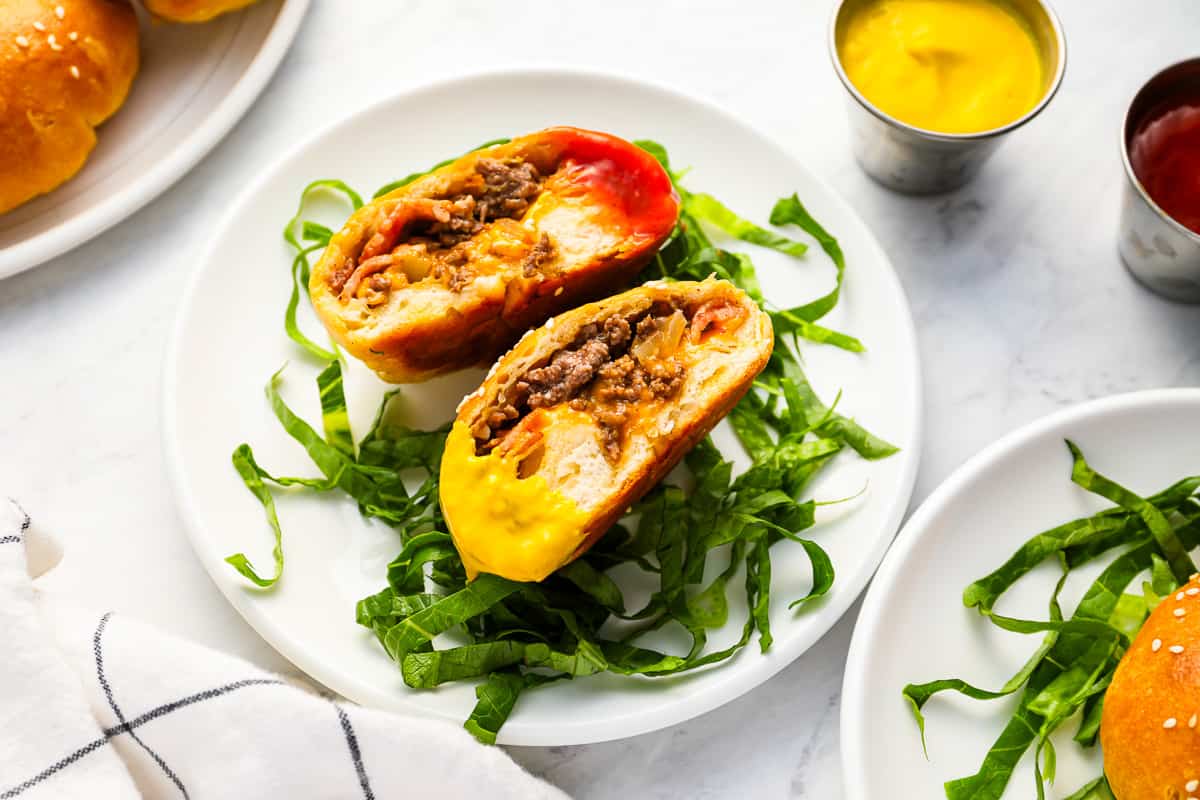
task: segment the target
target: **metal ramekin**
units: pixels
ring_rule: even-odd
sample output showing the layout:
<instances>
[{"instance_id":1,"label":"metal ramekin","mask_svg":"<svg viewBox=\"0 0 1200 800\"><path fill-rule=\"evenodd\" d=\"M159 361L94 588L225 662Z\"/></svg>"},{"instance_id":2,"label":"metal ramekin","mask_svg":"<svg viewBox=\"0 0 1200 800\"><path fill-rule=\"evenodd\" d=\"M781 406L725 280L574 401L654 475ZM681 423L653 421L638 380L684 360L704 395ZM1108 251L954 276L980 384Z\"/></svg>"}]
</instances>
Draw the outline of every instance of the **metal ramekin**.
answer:
<instances>
[{"instance_id":1,"label":"metal ramekin","mask_svg":"<svg viewBox=\"0 0 1200 800\"><path fill-rule=\"evenodd\" d=\"M1040 102L1022 117L1002 127L977 133L947 134L925 130L907 124L885 113L870 103L850 81L841 63L838 51L839 33L853 12L871 0L839 0L833 14L829 31L829 47L835 70L850 97L848 105L854 155L867 174L887 187L904 193L927 194L949 191L969 182L1000 143L1001 137L1037 116L1048 104L1062 83L1066 62L1066 43L1061 23L1049 4L1041 0L1005 0L1008 4L1028 22L1038 40L1038 45L1053 75Z\"/></svg>"},{"instance_id":2,"label":"metal ramekin","mask_svg":"<svg viewBox=\"0 0 1200 800\"><path fill-rule=\"evenodd\" d=\"M1127 181L1123 196L1119 233L1119 247L1122 258L1131 273L1148 288L1168 298L1185 302L1200 303L1200 236L1172 218L1153 201L1134 173L1129 153L1133 136L1147 115L1185 88L1200 89L1200 58L1194 58L1168 67L1151 78L1132 99L1122 127L1121 154Z\"/></svg>"}]
</instances>

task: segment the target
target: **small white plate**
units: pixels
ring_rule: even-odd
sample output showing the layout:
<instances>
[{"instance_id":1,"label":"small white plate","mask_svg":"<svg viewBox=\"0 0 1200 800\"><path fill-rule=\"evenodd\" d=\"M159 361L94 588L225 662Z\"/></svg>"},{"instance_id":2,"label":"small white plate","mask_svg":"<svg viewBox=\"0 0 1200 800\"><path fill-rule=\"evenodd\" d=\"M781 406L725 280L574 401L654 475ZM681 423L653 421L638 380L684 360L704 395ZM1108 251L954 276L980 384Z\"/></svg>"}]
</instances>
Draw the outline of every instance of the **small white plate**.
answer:
<instances>
[{"instance_id":1,"label":"small white plate","mask_svg":"<svg viewBox=\"0 0 1200 800\"><path fill-rule=\"evenodd\" d=\"M1185 476L1200 473L1200 389L1178 389L1134 393L1091 402L1059 412L1006 436L964 464L921 505L899 534L867 593L852 641L844 685L841 736L846 796L851 800L882 797L941 798L945 781L974 774L1019 701L1017 697L983 703L947 693L934 698L925 707L929 759L924 758L917 726L901 691L905 685L956 676L982 688L998 688L1018 670L1041 642L1041 636L1022 636L1000 630L960 602L965 586L1000 566L1022 543L1038 532L1112 505L1070 482L1071 460L1063 439L1076 441L1095 470L1140 493L1154 493ZM1058 570L1053 563L1043 565L1011 588L996 607L999 614L1043 620ZM1098 751L1086 754L1070 740L1075 727L1067 723L1056 738L1059 776L1050 797L1065 797L1102 773ZM1106 561L1073 572L1062 595L1064 613L1069 613ZM1025 798L1034 796L1032 757L1027 752L1004 797Z\"/></svg>"},{"instance_id":2,"label":"small white plate","mask_svg":"<svg viewBox=\"0 0 1200 800\"><path fill-rule=\"evenodd\" d=\"M920 380L913 326L901 286L882 250L853 210L778 145L716 108L668 90L614 77L535 69L465 78L398 95L333 126L265 171L232 207L201 260L182 307L165 377L165 436L172 477L196 552L228 599L269 643L314 678L361 704L464 720L474 703L473 686L452 684L432 692L411 692L369 632L353 623L354 602L384 586L385 565L400 549L393 530L365 522L346 498L279 494L287 563L283 579L272 593L255 592L221 559L242 549L264 569L270 564L270 535L260 507L231 468L230 453L239 442L251 442L262 465L276 474L312 474L312 464L279 427L263 398L262 387L271 373L290 360L282 392L301 415L319 419L314 365L285 338L282 328L290 256L279 235L306 182L338 176L368 194L383 183L499 136L528 132L554 124L573 124L663 142L678 166L691 165L687 185L710 191L744 214L764 221L775 199L794 191L844 246L849 266L843 300L828 324L861 336L870 351L862 357L819 345L804 349L808 371L824 398L846 390L840 409L903 448L898 456L871 465L851 456L838 459L814 489L820 499L847 497L870 483L864 498L812 532L836 562L837 582L827 601L795 615L786 602L807 590L810 571L802 549L779 545L774 552L773 648L763 656L753 644L734 661L698 674L667 680L631 680L608 675L548 687L524 695L500 736L503 743L530 745L584 743L638 734L685 720L745 693L799 656L833 625L865 585L895 532L910 497L919 454ZM767 251L754 253L769 297L782 306L813 297L832 286L833 266L815 245L804 263ZM450 418L459 399L478 384L482 372L470 371L403 390L414 426L434 426ZM386 388L358 366L346 378L352 421L360 436ZM729 626L711 638L712 647L735 639L742 622L734 605ZM326 221L336 226L348 212L333 205Z\"/></svg>"},{"instance_id":3,"label":"small white plate","mask_svg":"<svg viewBox=\"0 0 1200 800\"><path fill-rule=\"evenodd\" d=\"M98 143L81 172L61 187L0 216L0 278L26 270L81 244L134 213L185 174L225 136L263 89L294 39L310 0L268 0L201 25L166 24L149 20L142 13L141 66L125 105L98 129Z\"/></svg>"}]
</instances>

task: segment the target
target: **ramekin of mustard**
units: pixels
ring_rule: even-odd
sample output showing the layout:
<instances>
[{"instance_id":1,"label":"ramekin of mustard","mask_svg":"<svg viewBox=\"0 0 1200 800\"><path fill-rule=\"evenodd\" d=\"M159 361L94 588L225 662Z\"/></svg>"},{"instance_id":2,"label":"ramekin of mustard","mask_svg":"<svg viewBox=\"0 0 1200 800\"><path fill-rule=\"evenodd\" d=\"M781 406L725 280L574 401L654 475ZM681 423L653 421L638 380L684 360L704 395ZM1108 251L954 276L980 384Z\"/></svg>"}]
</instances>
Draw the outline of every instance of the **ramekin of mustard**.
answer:
<instances>
[{"instance_id":1,"label":"ramekin of mustard","mask_svg":"<svg viewBox=\"0 0 1200 800\"><path fill-rule=\"evenodd\" d=\"M972 179L1006 133L1032 119L1049 103L1062 81L1065 68L1065 39L1058 17L1043 0L842 0L835 10L830 31L830 47L835 69L848 92L854 154L866 172L885 186L907 193L931 193L955 189Z\"/></svg>"}]
</instances>

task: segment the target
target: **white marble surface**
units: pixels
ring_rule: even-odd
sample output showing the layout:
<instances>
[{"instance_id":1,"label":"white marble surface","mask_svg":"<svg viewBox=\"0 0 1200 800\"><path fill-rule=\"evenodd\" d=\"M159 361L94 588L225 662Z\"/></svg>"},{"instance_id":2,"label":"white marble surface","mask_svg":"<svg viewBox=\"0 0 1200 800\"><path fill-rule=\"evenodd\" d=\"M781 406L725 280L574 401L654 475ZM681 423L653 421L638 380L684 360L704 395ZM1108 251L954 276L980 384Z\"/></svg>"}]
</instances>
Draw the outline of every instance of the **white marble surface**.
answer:
<instances>
[{"instance_id":1,"label":"white marble surface","mask_svg":"<svg viewBox=\"0 0 1200 800\"><path fill-rule=\"evenodd\" d=\"M721 103L789 145L852 201L890 252L911 300L920 335L927 399L925 456L914 501L919 501L960 463L991 440L1057 407L1116 392L1200 382L1200 307L1175 306L1141 290L1119 265L1114 235L1121 184L1117 131L1125 104L1142 80L1162 65L1195 54L1200 7L1194 0L1058 0L1071 51L1064 89L1042 117L1008 141L975 184L948 197L912 200L872 185L856 168L847 149L841 90L828 62L824 38L830 0L665 1L317 0L295 47L257 106L200 167L140 214L76 251L0 286L0 491L14 496L66 546L65 560L41 585L71 601L136 615L272 668L289 669L226 605L190 553L165 477L160 438L159 389L163 348L194 253L225 203L261 166L324 120L344 115L392 90L463 71L518 64L566 65L613 70L666 82ZM673 797L840 798L837 736L840 677L856 608L813 650L767 684L721 710L655 734L595 746L513 750L519 761L581 798Z\"/></svg>"}]
</instances>

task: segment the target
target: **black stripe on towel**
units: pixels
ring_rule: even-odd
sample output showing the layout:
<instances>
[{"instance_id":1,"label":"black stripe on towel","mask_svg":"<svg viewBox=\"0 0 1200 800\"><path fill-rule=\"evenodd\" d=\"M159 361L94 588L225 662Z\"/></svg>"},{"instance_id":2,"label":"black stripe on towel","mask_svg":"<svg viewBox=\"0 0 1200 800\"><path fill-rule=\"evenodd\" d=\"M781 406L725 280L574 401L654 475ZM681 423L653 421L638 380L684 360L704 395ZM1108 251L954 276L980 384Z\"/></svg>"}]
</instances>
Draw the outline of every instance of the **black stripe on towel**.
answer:
<instances>
[{"instance_id":1,"label":"black stripe on towel","mask_svg":"<svg viewBox=\"0 0 1200 800\"><path fill-rule=\"evenodd\" d=\"M112 690L104 672L102 649L102 637L108 620L112 612L105 613L100 621L93 638L93 647L95 656L97 677L109 704L119 723L123 724L127 721L115 702ZM189 794L178 776L155 751L151 748L130 728L128 732L135 742L145 750L180 791L185 800L189 800Z\"/></svg>"},{"instance_id":2,"label":"black stripe on towel","mask_svg":"<svg viewBox=\"0 0 1200 800\"><path fill-rule=\"evenodd\" d=\"M106 736L111 737L128 732L153 720L171 713L181 708L218 697L246 686L261 685L284 685L283 681L272 679L246 679L213 689L203 691L170 703L162 705L131 720L105 730Z\"/></svg>"},{"instance_id":3,"label":"black stripe on towel","mask_svg":"<svg viewBox=\"0 0 1200 800\"><path fill-rule=\"evenodd\" d=\"M0 792L0 800L8 800L20 794L108 743L112 738L129 732L132 736L132 730L158 718L184 707L215 698L248 686L261 685L285 685L283 681L271 679L247 679L191 695L174 702L162 705L131 720L105 730L104 736L89 743L22 783Z\"/></svg>"},{"instance_id":4,"label":"black stripe on towel","mask_svg":"<svg viewBox=\"0 0 1200 800\"><path fill-rule=\"evenodd\" d=\"M21 511L24 517L21 525L18 534L4 536L0 537L0 544L17 543L21 542L31 525L31 517L17 506L18 511Z\"/></svg>"},{"instance_id":5,"label":"black stripe on towel","mask_svg":"<svg viewBox=\"0 0 1200 800\"><path fill-rule=\"evenodd\" d=\"M361 752L349 716L343 708L335 703L334 706L337 711L342 728L365 800L375 800L361 756Z\"/></svg>"},{"instance_id":6,"label":"black stripe on towel","mask_svg":"<svg viewBox=\"0 0 1200 800\"><path fill-rule=\"evenodd\" d=\"M18 795L40 783L47 778L94 751L107 743L107 738L102 738L93 741L52 765L26 781L0 793L0 800L7 800Z\"/></svg>"}]
</instances>

